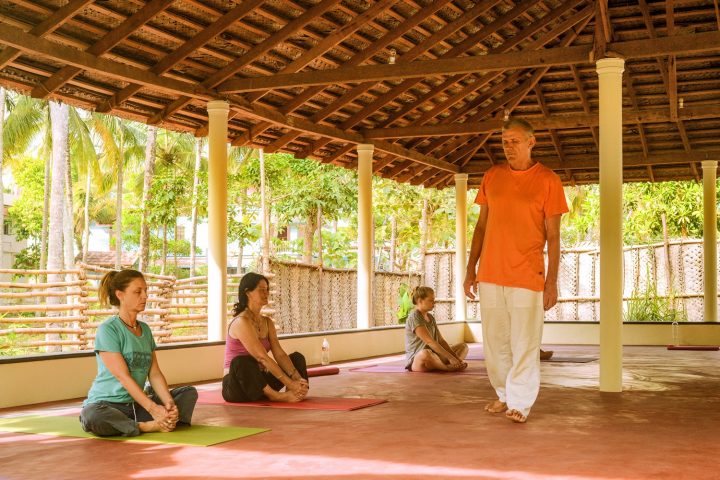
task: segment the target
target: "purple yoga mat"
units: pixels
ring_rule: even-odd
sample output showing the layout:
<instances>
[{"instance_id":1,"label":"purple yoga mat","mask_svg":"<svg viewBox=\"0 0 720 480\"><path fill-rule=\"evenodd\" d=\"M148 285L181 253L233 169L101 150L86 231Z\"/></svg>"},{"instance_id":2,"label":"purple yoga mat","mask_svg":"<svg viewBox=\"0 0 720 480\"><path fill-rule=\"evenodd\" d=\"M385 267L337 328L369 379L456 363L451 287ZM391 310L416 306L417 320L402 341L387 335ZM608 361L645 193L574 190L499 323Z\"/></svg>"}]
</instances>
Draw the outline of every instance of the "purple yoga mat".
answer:
<instances>
[{"instance_id":1,"label":"purple yoga mat","mask_svg":"<svg viewBox=\"0 0 720 480\"><path fill-rule=\"evenodd\" d=\"M371 365L371 366L352 368L348 370L353 372L374 373L431 373L447 375L484 375L487 373L483 370L474 369L455 372L445 372L441 371L425 372L410 372L401 365Z\"/></svg>"}]
</instances>

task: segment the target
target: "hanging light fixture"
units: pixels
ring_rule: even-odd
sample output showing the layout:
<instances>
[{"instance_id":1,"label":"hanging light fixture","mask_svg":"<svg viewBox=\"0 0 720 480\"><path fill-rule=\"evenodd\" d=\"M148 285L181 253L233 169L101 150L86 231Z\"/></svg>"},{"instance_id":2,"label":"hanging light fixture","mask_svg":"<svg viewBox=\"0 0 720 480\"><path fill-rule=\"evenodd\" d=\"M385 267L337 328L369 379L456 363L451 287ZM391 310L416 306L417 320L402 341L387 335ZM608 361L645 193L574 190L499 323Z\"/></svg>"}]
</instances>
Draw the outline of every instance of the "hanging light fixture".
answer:
<instances>
[{"instance_id":1,"label":"hanging light fixture","mask_svg":"<svg viewBox=\"0 0 720 480\"><path fill-rule=\"evenodd\" d=\"M388 64L395 64L397 52L396 51L393 47L389 51Z\"/></svg>"}]
</instances>

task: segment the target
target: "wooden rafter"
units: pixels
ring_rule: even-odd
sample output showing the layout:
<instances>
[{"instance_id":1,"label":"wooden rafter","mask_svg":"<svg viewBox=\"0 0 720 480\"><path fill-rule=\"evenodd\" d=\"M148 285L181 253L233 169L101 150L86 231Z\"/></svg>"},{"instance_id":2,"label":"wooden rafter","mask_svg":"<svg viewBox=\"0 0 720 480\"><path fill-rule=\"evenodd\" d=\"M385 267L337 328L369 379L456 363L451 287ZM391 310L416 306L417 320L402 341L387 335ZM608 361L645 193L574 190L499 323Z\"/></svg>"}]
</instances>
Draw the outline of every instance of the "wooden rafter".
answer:
<instances>
[{"instance_id":1,"label":"wooden rafter","mask_svg":"<svg viewBox=\"0 0 720 480\"><path fill-rule=\"evenodd\" d=\"M334 6L340 0L324 0L319 3L299 16L279 30L222 68L202 82L201 85L212 88L229 78L242 68L255 60L299 30L305 25ZM157 123L190 103L191 98L182 96L169 104L161 111L149 119L149 123Z\"/></svg>"},{"instance_id":2,"label":"wooden rafter","mask_svg":"<svg viewBox=\"0 0 720 480\"><path fill-rule=\"evenodd\" d=\"M339 127L346 130L351 128L387 103L421 82L422 78L413 78L404 81L378 97L374 101L362 108L343 122ZM481 40L501 26L500 22L496 20L482 29L473 37L460 43L444 54L442 58L447 59L456 58L474 46ZM494 5L497 0L484 0L450 24L446 25L441 31L443 35L451 33L458 30ZM514 12L523 8L528 8L532 0L526 0L506 14L502 18L508 17ZM427 48L432 45L434 36L418 45L418 49Z\"/></svg>"},{"instance_id":3,"label":"wooden rafter","mask_svg":"<svg viewBox=\"0 0 720 480\"><path fill-rule=\"evenodd\" d=\"M362 50L352 57L349 61L344 64L347 66L354 66L359 65L370 59L373 55L386 48L408 31L422 22L432 15L435 11L445 5L450 0L442 0L432 2L402 24L407 28L399 28L389 32L367 48ZM280 108L281 113L290 113L324 90L326 86L315 86L307 89L293 99L285 105ZM270 123L265 123L261 125L262 131L270 127ZM240 139L239 142L243 141L245 139Z\"/></svg>"},{"instance_id":4,"label":"wooden rafter","mask_svg":"<svg viewBox=\"0 0 720 480\"><path fill-rule=\"evenodd\" d=\"M160 12L167 8L174 0L151 0L123 22L116 28L112 30L86 50L87 53L94 56L98 56L105 53L143 26L147 22ZM75 66L65 66L49 78L39 84L31 91L31 95L36 98L46 98L64 84L82 71L82 69Z\"/></svg>"},{"instance_id":5,"label":"wooden rafter","mask_svg":"<svg viewBox=\"0 0 720 480\"><path fill-rule=\"evenodd\" d=\"M256 7L264 2L264 0L247 1L232 9L206 28L202 30L195 36L185 42L178 48L166 56L159 62L149 69L150 72L160 75L168 71L193 52L204 45L213 38L223 32L233 24L237 20L250 12ZM136 84L129 84L111 98L101 104L96 111L106 113L122 103L142 89L142 85Z\"/></svg>"},{"instance_id":6,"label":"wooden rafter","mask_svg":"<svg viewBox=\"0 0 720 480\"><path fill-rule=\"evenodd\" d=\"M53 32L62 25L69 19L93 0L72 0L57 10L43 21L32 28L29 32L32 35L42 37ZM21 54L20 50L12 47L6 47L0 54L0 70L14 60Z\"/></svg>"},{"instance_id":7,"label":"wooden rafter","mask_svg":"<svg viewBox=\"0 0 720 480\"><path fill-rule=\"evenodd\" d=\"M584 46L575 46L533 52L523 51L474 57L446 58L430 61L423 61L394 65L373 65L342 68L292 74L284 74L226 81L217 88L220 93L232 93L329 84L419 78L437 75L447 75L509 70L519 68L533 68L584 63L587 59L591 48ZM706 32L698 34L611 43L608 48L626 58L644 58L662 55L697 53L720 50L720 32Z\"/></svg>"}]
</instances>

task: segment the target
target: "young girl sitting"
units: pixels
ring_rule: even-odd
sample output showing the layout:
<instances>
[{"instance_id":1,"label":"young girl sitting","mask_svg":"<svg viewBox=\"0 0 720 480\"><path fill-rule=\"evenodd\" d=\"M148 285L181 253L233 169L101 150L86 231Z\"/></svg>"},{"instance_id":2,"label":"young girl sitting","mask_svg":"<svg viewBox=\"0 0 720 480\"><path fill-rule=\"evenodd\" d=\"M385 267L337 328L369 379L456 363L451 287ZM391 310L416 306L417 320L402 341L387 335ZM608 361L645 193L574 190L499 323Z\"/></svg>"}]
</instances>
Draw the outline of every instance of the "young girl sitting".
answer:
<instances>
[{"instance_id":1,"label":"young girl sitting","mask_svg":"<svg viewBox=\"0 0 720 480\"><path fill-rule=\"evenodd\" d=\"M438 370L445 371L461 371L468 367L464 360L468 352L468 346L463 343L454 346L450 346L441 335L433 315L429 313L434 307L435 303L434 291L430 287L420 286L414 289L412 293L412 301L415 307L410 313L406 321L406 369L416 372L426 372Z\"/></svg>"}]
</instances>

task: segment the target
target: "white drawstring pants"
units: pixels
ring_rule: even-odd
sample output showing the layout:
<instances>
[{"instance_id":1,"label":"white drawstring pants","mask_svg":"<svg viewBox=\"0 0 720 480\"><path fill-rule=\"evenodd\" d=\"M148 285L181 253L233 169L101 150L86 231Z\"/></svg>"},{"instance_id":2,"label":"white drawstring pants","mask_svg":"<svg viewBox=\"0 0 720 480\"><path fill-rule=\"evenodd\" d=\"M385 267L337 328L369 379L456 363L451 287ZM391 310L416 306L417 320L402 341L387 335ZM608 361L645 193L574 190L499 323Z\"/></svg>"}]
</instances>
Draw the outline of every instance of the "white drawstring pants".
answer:
<instances>
[{"instance_id":1,"label":"white drawstring pants","mask_svg":"<svg viewBox=\"0 0 720 480\"><path fill-rule=\"evenodd\" d=\"M488 283L479 283L479 297L481 312L484 356L489 379L500 401L507 404L508 409L514 409L527 416L538 395L540 383L540 347L544 320L543 293L522 288L506 287Z\"/></svg>"}]
</instances>

